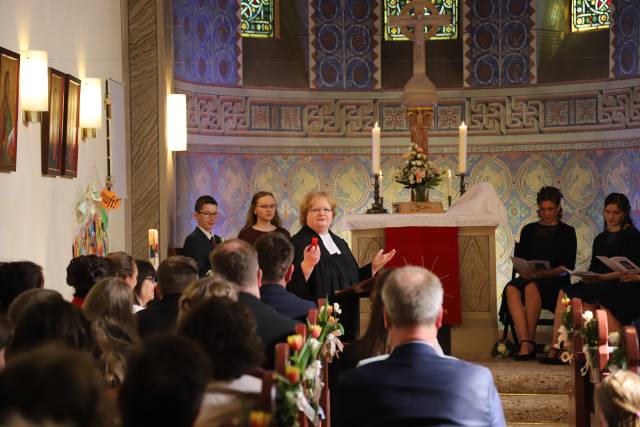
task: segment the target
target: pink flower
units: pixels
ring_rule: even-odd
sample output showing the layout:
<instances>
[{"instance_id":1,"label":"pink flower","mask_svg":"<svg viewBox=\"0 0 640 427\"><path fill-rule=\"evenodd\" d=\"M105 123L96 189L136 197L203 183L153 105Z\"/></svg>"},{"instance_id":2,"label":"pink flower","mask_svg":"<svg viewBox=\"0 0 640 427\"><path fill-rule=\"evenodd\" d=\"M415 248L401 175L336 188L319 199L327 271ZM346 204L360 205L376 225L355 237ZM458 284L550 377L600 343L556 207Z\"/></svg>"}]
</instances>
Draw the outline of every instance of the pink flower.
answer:
<instances>
[{"instance_id":1,"label":"pink flower","mask_svg":"<svg viewBox=\"0 0 640 427\"><path fill-rule=\"evenodd\" d=\"M417 147L416 150L417 153L423 153L424 151L422 147Z\"/></svg>"},{"instance_id":2,"label":"pink flower","mask_svg":"<svg viewBox=\"0 0 640 427\"><path fill-rule=\"evenodd\" d=\"M417 169L415 173L416 181L417 183L421 183L426 176L426 171L423 169Z\"/></svg>"}]
</instances>

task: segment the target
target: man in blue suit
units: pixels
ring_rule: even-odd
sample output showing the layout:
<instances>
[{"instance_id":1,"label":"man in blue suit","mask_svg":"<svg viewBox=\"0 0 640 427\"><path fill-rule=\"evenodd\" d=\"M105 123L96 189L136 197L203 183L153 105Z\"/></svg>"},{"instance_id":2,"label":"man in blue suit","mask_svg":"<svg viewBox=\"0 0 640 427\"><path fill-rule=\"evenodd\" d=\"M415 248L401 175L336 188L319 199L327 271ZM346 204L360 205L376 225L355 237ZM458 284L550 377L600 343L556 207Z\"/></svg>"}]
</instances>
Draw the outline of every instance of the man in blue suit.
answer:
<instances>
[{"instance_id":1,"label":"man in blue suit","mask_svg":"<svg viewBox=\"0 0 640 427\"><path fill-rule=\"evenodd\" d=\"M442 323L443 288L439 279L432 273L420 267L405 267L396 270L389 276L382 291L384 307L384 318L393 350L388 359L370 363L342 374L337 391L336 425L340 427L373 426L504 426L505 422L500 400L490 372L487 368L450 357L437 355L434 349L438 329Z\"/></svg>"}]
</instances>

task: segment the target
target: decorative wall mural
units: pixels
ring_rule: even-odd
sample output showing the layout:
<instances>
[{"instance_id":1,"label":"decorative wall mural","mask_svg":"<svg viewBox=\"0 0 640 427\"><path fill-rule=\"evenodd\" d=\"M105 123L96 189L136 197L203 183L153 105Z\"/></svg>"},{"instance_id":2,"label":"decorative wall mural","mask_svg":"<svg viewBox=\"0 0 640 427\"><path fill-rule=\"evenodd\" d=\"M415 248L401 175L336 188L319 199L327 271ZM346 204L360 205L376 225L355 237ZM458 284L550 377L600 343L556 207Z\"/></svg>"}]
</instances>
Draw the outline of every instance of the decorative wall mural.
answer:
<instances>
[{"instance_id":1,"label":"decorative wall mural","mask_svg":"<svg viewBox=\"0 0 640 427\"><path fill-rule=\"evenodd\" d=\"M173 19L174 71L175 79L190 82L223 86L235 86L241 84L241 41L239 19L240 11L239 2L230 0L174 0L173 5Z\"/></svg>"},{"instance_id":2,"label":"decorative wall mural","mask_svg":"<svg viewBox=\"0 0 640 427\"><path fill-rule=\"evenodd\" d=\"M380 89L380 44L377 37L380 31L379 18L379 0L313 0L309 8L310 48L310 88L331 89Z\"/></svg>"},{"instance_id":3,"label":"decorative wall mural","mask_svg":"<svg viewBox=\"0 0 640 427\"><path fill-rule=\"evenodd\" d=\"M612 24L610 33L612 62L613 66L611 72L611 77L631 77L640 75L640 3L633 0L612 0Z\"/></svg>"},{"instance_id":4,"label":"decorative wall mural","mask_svg":"<svg viewBox=\"0 0 640 427\"><path fill-rule=\"evenodd\" d=\"M466 0L466 12L464 16L464 37L467 50L465 56L464 85L472 87L522 85L536 82L535 63L535 0Z\"/></svg>"}]
</instances>

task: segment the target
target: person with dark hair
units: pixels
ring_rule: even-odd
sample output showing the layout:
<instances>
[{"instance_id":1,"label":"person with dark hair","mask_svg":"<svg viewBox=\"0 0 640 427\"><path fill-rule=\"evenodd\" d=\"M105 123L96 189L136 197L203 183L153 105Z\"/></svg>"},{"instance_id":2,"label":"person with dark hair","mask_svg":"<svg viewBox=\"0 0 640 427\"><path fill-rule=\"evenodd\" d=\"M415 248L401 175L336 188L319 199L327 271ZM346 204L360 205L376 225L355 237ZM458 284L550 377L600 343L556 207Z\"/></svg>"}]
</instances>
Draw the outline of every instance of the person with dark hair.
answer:
<instances>
[{"instance_id":1,"label":"person with dark hair","mask_svg":"<svg viewBox=\"0 0 640 427\"><path fill-rule=\"evenodd\" d=\"M207 382L210 377L210 366L207 356L201 347L186 337L170 334L155 334L143 340L141 348L133 353L128 364L125 380L118 395L118 401L123 427L156 426L191 427L198 415Z\"/></svg>"},{"instance_id":2,"label":"person with dark hair","mask_svg":"<svg viewBox=\"0 0 640 427\"><path fill-rule=\"evenodd\" d=\"M37 288L35 289L30 289L22 293L11 303L7 312L7 317L13 329L17 325L24 312L33 304L39 303L51 299L64 300L61 294L55 290L42 288Z\"/></svg>"},{"instance_id":3,"label":"person with dark hair","mask_svg":"<svg viewBox=\"0 0 640 427\"><path fill-rule=\"evenodd\" d=\"M196 201L193 216L197 223L196 227L192 233L188 235L184 242L182 251L184 256L190 257L196 261L198 266L198 275L203 278L211 268L210 259L210 253L218 244L222 243L222 237L213 234L213 229L218 217L218 203L214 198L208 195L202 195Z\"/></svg>"},{"instance_id":4,"label":"person with dark hair","mask_svg":"<svg viewBox=\"0 0 640 427\"><path fill-rule=\"evenodd\" d=\"M134 346L138 341L134 316L132 312L133 294L128 286L120 278L112 277L101 280L95 285L88 294L83 307L86 317L90 322L97 346L100 351L99 366L106 385L113 388L120 386L123 380L128 359Z\"/></svg>"},{"instance_id":5,"label":"person with dark hair","mask_svg":"<svg viewBox=\"0 0 640 427\"><path fill-rule=\"evenodd\" d=\"M488 368L450 357L442 357L436 351L437 331L442 325L444 292L439 278L428 270L418 267L396 268L388 277L382 289L382 297L384 308L384 324L387 329L392 351L386 360L372 362L345 372L340 375L334 426L426 426L431 425L504 427L505 422L500 399L491 373Z\"/></svg>"},{"instance_id":6,"label":"person with dark hair","mask_svg":"<svg viewBox=\"0 0 640 427\"><path fill-rule=\"evenodd\" d=\"M211 254L211 264L216 274L223 278L236 284L239 290L238 301L247 305L254 315L257 323L257 333L264 345L266 354L264 367L269 368L273 367L275 345L286 340L287 336L294 332L296 322L292 319L280 314L268 305L260 301L260 286L262 273L259 268L257 254L253 247L243 240L237 239L231 239L218 246Z\"/></svg>"},{"instance_id":7,"label":"person with dark hair","mask_svg":"<svg viewBox=\"0 0 640 427\"><path fill-rule=\"evenodd\" d=\"M94 285L103 278L115 276L117 275L116 267L108 258L92 255L82 255L72 259L69 264L66 271L67 272L66 281L68 285L74 288L74 294L71 303L81 308L87 294Z\"/></svg>"},{"instance_id":8,"label":"person with dark hair","mask_svg":"<svg viewBox=\"0 0 640 427\"><path fill-rule=\"evenodd\" d=\"M282 221L278 214L275 197L271 192L265 191L260 191L253 195L247 215L246 223L238 235L238 238L244 240L253 246L257 239L263 235L273 232L280 233L290 240L291 238L290 234L286 229L282 228Z\"/></svg>"},{"instance_id":9,"label":"person with dark hair","mask_svg":"<svg viewBox=\"0 0 640 427\"><path fill-rule=\"evenodd\" d=\"M0 371L4 370L5 364L5 352L11 336L12 329L11 324L7 317L1 314L0 315Z\"/></svg>"},{"instance_id":10,"label":"person with dark hair","mask_svg":"<svg viewBox=\"0 0 640 427\"><path fill-rule=\"evenodd\" d=\"M104 399L104 388L91 357L87 352L75 350L59 344L48 344L17 356L8 363L4 371L0 372L0 425L23 425L24 422L42 426L52 424L79 427L98 427L107 426L108 416Z\"/></svg>"},{"instance_id":11,"label":"person with dark hair","mask_svg":"<svg viewBox=\"0 0 640 427\"><path fill-rule=\"evenodd\" d=\"M136 263L133 257L125 252L119 251L110 253L107 257L113 264L115 267L117 277L127 284L130 289L134 289L137 283L138 272Z\"/></svg>"},{"instance_id":12,"label":"person with dark hair","mask_svg":"<svg viewBox=\"0 0 640 427\"><path fill-rule=\"evenodd\" d=\"M202 412L196 425L215 425L210 422L246 400L241 397L243 393L260 393L262 380L246 374L261 365L263 357L262 343L256 333L256 321L251 311L245 304L233 301L227 298L211 298L193 309L180 324L179 333L194 340L201 345L208 354L212 369L212 375L203 404Z\"/></svg>"},{"instance_id":13,"label":"person with dark hair","mask_svg":"<svg viewBox=\"0 0 640 427\"><path fill-rule=\"evenodd\" d=\"M133 307L133 312L135 313L146 308L147 304L154 299L155 293L155 288L157 281L157 274L155 269L150 262L142 260L135 260L138 272L137 283L134 289L135 301Z\"/></svg>"},{"instance_id":14,"label":"person with dark hair","mask_svg":"<svg viewBox=\"0 0 640 427\"><path fill-rule=\"evenodd\" d=\"M303 299L286 290L286 285L291 279L294 269L293 262L294 250L293 246L285 236L279 233L266 233L256 240L254 246L257 253L259 266L262 271L262 284L260 288L260 297L261 301L271 306L279 313L297 320L304 322L310 308L317 308L313 302Z\"/></svg>"},{"instance_id":15,"label":"person with dark hair","mask_svg":"<svg viewBox=\"0 0 640 427\"><path fill-rule=\"evenodd\" d=\"M537 195L537 201L539 221L527 224L520 233L520 241L514 252L514 256L522 259L548 261L551 266L551 270L518 271L519 276L506 284L503 297L520 341L520 350L513 358L520 361L536 358L535 336L538 321L542 307L553 312L559 291L570 284L570 277L565 269L575 269L577 246L576 232L574 228L562 222L561 192L555 187L547 186L541 188ZM505 315L504 302L500 310L502 319Z\"/></svg>"},{"instance_id":16,"label":"person with dark hair","mask_svg":"<svg viewBox=\"0 0 640 427\"><path fill-rule=\"evenodd\" d=\"M42 269L39 265L29 261L16 261L14 262L8 262L0 264L0 293L0 313L6 313L11 302L21 293L29 289L40 288L44 287L44 277Z\"/></svg>"},{"instance_id":17,"label":"person with dark hair","mask_svg":"<svg viewBox=\"0 0 640 427\"><path fill-rule=\"evenodd\" d=\"M183 291L190 283L198 278L198 268L196 262L191 258L183 256L173 256L165 259L160 265L158 269L158 282L156 291L159 298L151 302L145 310L140 311L136 313L138 320L138 333L143 337L155 332L170 332L174 330L176 325L179 309L179 301Z\"/></svg>"},{"instance_id":18,"label":"person with dark hair","mask_svg":"<svg viewBox=\"0 0 640 427\"><path fill-rule=\"evenodd\" d=\"M96 349L90 325L79 308L60 298L50 297L42 301L30 304L24 311L15 325L12 340L7 349L7 358L10 362L17 355L47 343L57 342L72 348L92 353Z\"/></svg>"},{"instance_id":19,"label":"person with dark hair","mask_svg":"<svg viewBox=\"0 0 640 427\"><path fill-rule=\"evenodd\" d=\"M624 273L612 271L597 257L602 256L610 258L620 256L626 257L636 265L640 265L640 232L633 224L630 214L631 207L628 199L625 195L618 193L611 193L605 199L603 212L604 224L604 231L596 236L593 243L591 262L588 270L593 274L581 278L581 281L565 288L558 297L556 305L552 345L546 358L540 361L549 364L559 364L558 331L564 311L562 299L565 295L570 298L581 298L583 305L583 310L595 310L599 304L614 310L608 311L608 324L610 330L620 330L621 326L616 316L625 317L624 311L630 304L635 305L635 301L631 302L625 294L620 292L620 281Z\"/></svg>"}]
</instances>

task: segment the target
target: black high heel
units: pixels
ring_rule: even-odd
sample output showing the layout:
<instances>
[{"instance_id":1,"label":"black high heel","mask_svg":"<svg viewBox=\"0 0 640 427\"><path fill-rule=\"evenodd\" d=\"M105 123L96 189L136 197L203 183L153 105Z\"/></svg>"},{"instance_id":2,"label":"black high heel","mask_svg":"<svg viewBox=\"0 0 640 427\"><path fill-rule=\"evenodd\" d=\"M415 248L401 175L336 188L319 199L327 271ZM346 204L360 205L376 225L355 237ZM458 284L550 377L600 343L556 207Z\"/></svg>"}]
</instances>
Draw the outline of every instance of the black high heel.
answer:
<instances>
[{"instance_id":1,"label":"black high heel","mask_svg":"<svg viewBox=\"0 0 640 427\"><path fill-rule=\"evenodd\" d=\"M524 354L516 354L512 357L517 361L524 361L531 360L536 358L536 345L535 341L529 340L520 340L520 344L524 343L528 343L532 345L533 349L528 353Z\"/></svg>"}]
</instances>

